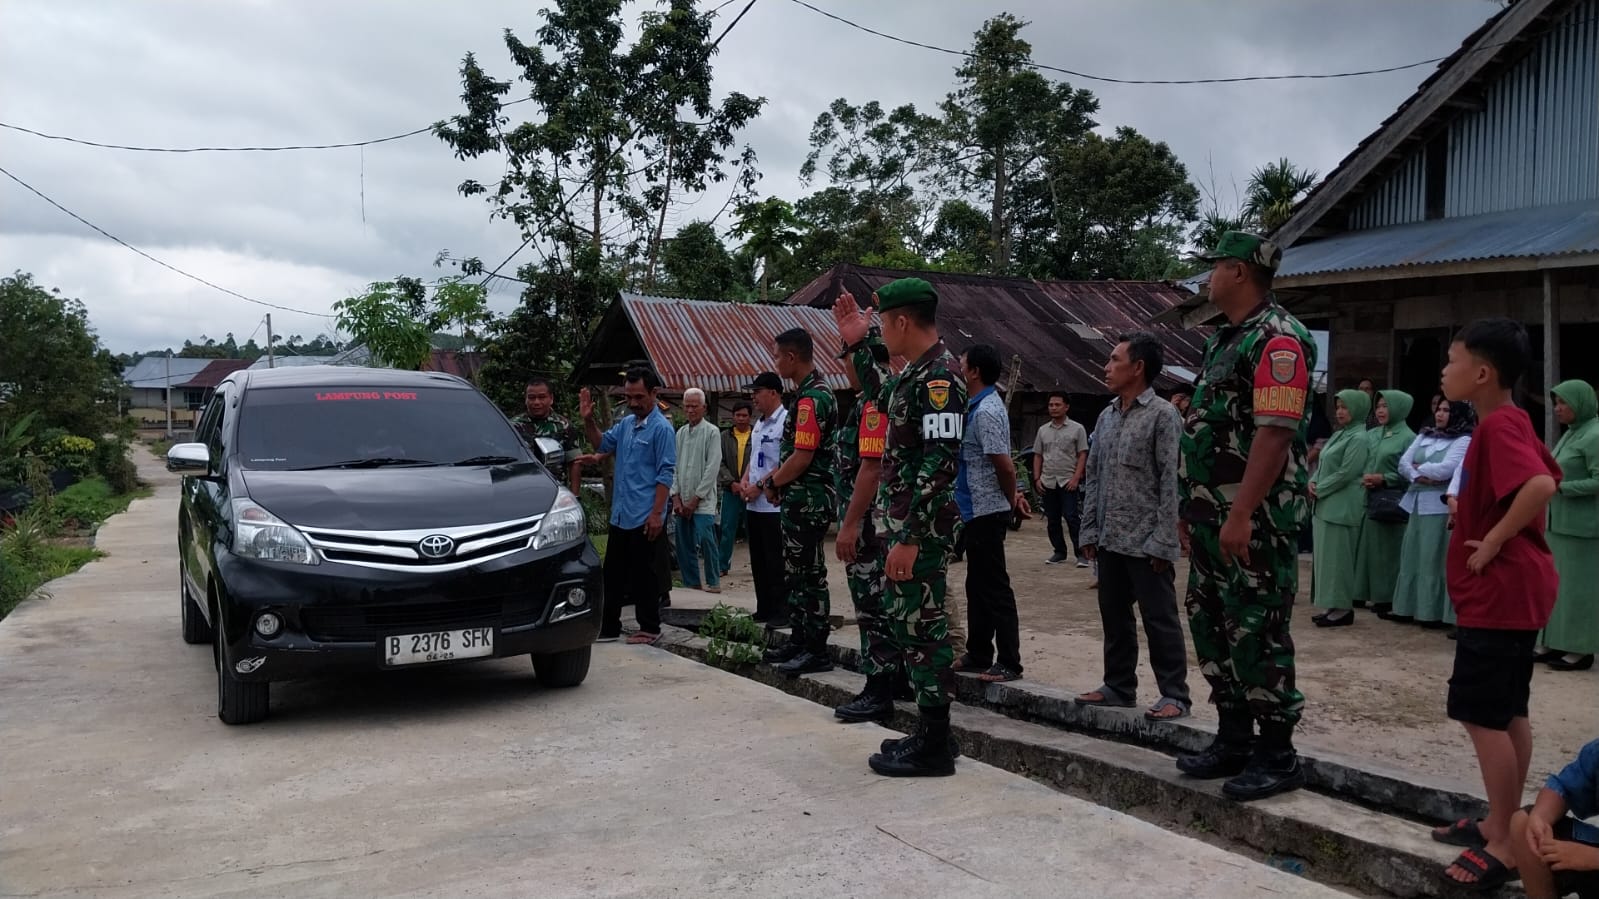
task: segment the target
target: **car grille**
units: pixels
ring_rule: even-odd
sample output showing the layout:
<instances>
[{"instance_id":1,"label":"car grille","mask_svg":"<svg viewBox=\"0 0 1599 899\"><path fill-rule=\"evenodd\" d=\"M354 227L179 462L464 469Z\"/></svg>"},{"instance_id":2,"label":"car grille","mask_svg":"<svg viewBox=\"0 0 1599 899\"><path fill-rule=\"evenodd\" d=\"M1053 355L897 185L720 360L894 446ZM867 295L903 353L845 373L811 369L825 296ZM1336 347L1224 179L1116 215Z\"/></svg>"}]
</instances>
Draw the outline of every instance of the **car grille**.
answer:
<instances>
[{"instance_id":1,"label":"car grille","mask_svg":"<svg viewBox=\"0 0 1599 899\"><path fill-rule=\"evenodd\" d=\"M307 606L300 610L301 623L307 635L316 640L328 642L369 642L391 635L491 626L512 627L529 625L538 621L543 612L543 602L527 594L513 597L496 597L466 600L397 604Z\"/></svg>"},{"instance_id":2,"label":"car grille","mask_svg":"<svg viewBox=\"0 0 1599 899\"><path fill-rule=\"evenodd\" d=\"M389 570L413 570L442 571L457 570L504 556L529 547L543 514L523 519L471 526L399 531L347 531L304 526L300 528L324 560ZM453 544L446 556L426 558L419 550L423 539L440 536L449 538Z\"/></svg>"}]
</instances>

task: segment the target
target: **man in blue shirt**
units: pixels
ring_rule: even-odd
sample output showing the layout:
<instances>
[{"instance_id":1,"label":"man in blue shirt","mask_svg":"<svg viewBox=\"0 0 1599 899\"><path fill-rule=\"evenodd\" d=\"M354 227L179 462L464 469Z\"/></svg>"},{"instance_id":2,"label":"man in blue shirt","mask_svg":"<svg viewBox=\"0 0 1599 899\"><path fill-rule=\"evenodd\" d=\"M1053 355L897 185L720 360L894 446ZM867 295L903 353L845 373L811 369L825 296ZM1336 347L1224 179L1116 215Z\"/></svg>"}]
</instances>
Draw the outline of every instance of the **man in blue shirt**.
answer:
<instances>
[{"instance_id":1,"label":"man in blue shirt","mask_svg":"<svg viewBox=\"0 0 1599 899\"><path fill-rule=\"evenodd\" d=\"M1530 811L1518 811L1511 820L1512 840L1519 875L1528 899L1550 899L1575 893L1582 899L1599 898L1599 827L1581 820L1599 815L1599 739L1585 745L1576 759L1559 773L1549 777ZM1475 829L1474 822L1462 821L1454 829Z\"/></svg>"},{"instance_id":2,"label":"man in blue shirt","mask_svg":"<svg viewBox=\"0 0 1599 899\"><path fill-rule=\"evenodd\" d=\"M1014 509L1027 516L1030 511L1018 490L1015 467L1010 452L1010 427L1006 408L995 387L1003 366L997 349L981 343L971 347L962 355L962 368L969 395L955 496L962 520L967 562L966 592L970 622L966 652L955 662L955 670L976 672L983 681L997 682L1017 680L1023 672L1019 652L1019 625L1015 597L1007 573L1004 543Z\"/></svg>"},{"instance_id":3,"label":"man in blue shirt","mask_svg":"<svg viewBox=\"0 0 1599 899\"><path fill-rule=\"evenodd\" d=\"M604 570L605 607L600 640L616 640L621 634L620 607L633 603L640 631L626 641L631 644L652 644L659 638L661 597L658 574L667 564L667 540L663 538L665 512L675 470L675 430L657 407L656 394L659 384L652 372L638 367L627 372L622 395L631 414L602 433L596 423L592 396L586 387L579 393L580 409L588 439L599 451L576 460L584 468L613 455L616 460Z\"/></svg>"}]
</instances>

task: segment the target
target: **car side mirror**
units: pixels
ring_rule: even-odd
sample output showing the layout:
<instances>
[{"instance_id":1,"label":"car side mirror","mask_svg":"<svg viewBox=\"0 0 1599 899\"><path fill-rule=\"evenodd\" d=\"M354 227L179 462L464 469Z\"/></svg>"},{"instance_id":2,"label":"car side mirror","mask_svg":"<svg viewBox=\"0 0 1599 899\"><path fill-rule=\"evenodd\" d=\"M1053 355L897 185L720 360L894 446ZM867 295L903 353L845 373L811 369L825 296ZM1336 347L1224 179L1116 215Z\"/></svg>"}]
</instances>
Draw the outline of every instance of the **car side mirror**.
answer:
<instances>
[{"instance_id":1,"label":"car side mirror","mask_svg":"<svg viewBox=\"0 0 1599 899\"><path fill-rule=\"evenodd\" d=\"M183 443L172 446L167 455L167 470L190 477L207 477L213 475L210 448L204 443Z\"/></svg>"},{"instance_id":2,"label":"car side mirror","mask_svg":"<svg viewBox=\"0 0 1599 899\"><path fill-rule=\"evenodd\" d=\"M560 442L554 438L546 437L539 437L534 440L534 449L543 464L548 468L556 468L565 464L565 451Z\"/></svg>"}]
</instances>

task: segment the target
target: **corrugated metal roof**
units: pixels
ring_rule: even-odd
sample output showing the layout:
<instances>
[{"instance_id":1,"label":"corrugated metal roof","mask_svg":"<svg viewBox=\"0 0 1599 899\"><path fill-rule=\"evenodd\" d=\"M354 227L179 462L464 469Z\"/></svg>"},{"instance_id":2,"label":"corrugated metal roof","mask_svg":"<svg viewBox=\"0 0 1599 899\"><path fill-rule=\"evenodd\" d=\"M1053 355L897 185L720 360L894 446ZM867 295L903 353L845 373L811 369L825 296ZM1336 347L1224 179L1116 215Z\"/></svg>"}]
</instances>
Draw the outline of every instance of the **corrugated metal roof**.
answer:
<instances>
[{"instance_id":1,"label":"corrugated metal roof","mask_svg":"<svg viewBox=\"0 0 1599 899\"><path fill-rule=\"evenodd\" d=\"M832 390L849 388L843 362L834 358L840 340L830 312L803 307L690 300L621 293L620 304L657 375L670 391L698 387L709 391L738 392L760 372L772 370L771 339L794 326L808 329L817 348L815 363ZM594 339L601 342L606 336L604 326Z\"/></svg>"},{"instance_id":2,"label":"corrugated metal roof","mask_svg":"<svg viewBox=\"0 0 1599 899\"><path fill-rule=\"evenodd\" d=\"M332 355L314 356L280 355L274 357L270 366L267 357L263 356L256 360L249 367L250 371L269 368L282 368L332 364L337 357Z\"/></svg>"},{"instance_id":3,"label":"corrugated metal roof","mask_svg":"<svg viewBox=\"0 0 1599 899\"><path fill-rule=\"evenodd\" d=\"M1284 279L1319 274L1507 258L1534 258L1599 252L1599 204L1587 200L1573 203L1406 224L1344 234L1320 240L1297 244L1286 251L1277 276Z\"/></svg>"},{"instance_id":4,"label":"corrugated metal roof","mask_svg":"<svg viewBox=\"0 0 1599 899\"><path fill-rule=\"evenodd\" d=\"M787 302L827 310L842 289L848 289L861 303L868 303L873 290L900 277L921 277L933 284L940 297L938 314L941 334L956 354L979 342L995 345L1008 365L1011 355L1021 356L1020 389L1030 392L1057 390L1081 394L1104 394L1103 366L1121 333L1149 329L1162 339L1168 365L1197 369L1202 359L1207 329L1185 329L1149 324L1154 317L1192 295L1187 290L1162 282L1106 281L1051 281L887 269L839 264L792 295ZM1170 390L1182 384L1181 378L1162 376L1156 386Z\"/></svg>"},{"instance_id":5,"label":"corrugated metal roof","mask_svg":"<svg viewBox=\"0 0 1599 899\"><path fill-rule=\"evenodd\" d=\"M248 368L251 364L250 360L230 359L209 360L207 365L186 382L173 386L195 389L214 389L230 374Z\"/></svg>"},{"instance_id":6,"label":"corrugated metal roof","mask_svg":"<svg viewBox=\"0 0 1599 899\"><path fill-rule=\"evenodd\" d=\"M168 358L163 355L148 355L124 370L123 379L131 387L137 389L165 389L168 381ZM187 381L202 370L213 360L200 358L177 357L170 358L170 373L171 385L175 387Z\"/></svg>"}]
</instances>

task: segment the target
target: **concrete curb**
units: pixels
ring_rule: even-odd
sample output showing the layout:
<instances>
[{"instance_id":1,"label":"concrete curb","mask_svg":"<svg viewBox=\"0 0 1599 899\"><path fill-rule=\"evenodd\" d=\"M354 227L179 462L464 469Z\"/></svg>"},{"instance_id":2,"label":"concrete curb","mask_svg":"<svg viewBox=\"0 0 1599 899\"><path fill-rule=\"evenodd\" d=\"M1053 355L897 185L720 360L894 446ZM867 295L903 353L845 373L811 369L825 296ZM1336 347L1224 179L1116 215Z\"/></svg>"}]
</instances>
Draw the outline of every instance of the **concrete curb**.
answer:
<instances>
[{"instance_id":1,"label":"concrete curb","mask_svg":"<svg viewBox=\"0 0 1599 899\"><path fill-rule=\"evenodd\" d=\"M1321 757L1306 772L1321 781L1316 791L1304 790L1256 803L1240 804L1221 796L1219 782L1196 781L1178 774L1170 755L1143 743L1146 727L1173 728L1170 722L1149 722L1134 714L1126 722L1103 719L1106 709L1083 709L1047 688L972 683L963 684L961 700L953 710L952 720L966 756L1043 782L1070 794L1174 830L1218 836L1273 856L1276 864L1324 883L1399 897L1459 895L1443 886L1436 876L1456 851L1431 841L1423 825L1327 794L1349 795L1347 790L1322 788L1335 777L1352 776L1356 787L1385 783L1393 774L1373 774ZM741 666L734 673L829 707L849 701L864 681L856 672L837 670L790 680L763 665ZM704 663L708 640L669 627L658 646L676 654ZM1210 739L1205 729L1189 725L1177 733L1155 734L1157 746L1173 751ZM900 702L889 726L906 732L915 727L915 705ZM1412 790L1393 792L1399 798L1418 798L1428 788L1411 785ZM1073 722L1063 731L1057 717ZM1050 711L1063 703L1072 711ZM1503 890L1487 895L1520 895Z\"/></svg>"}]
</instances>

